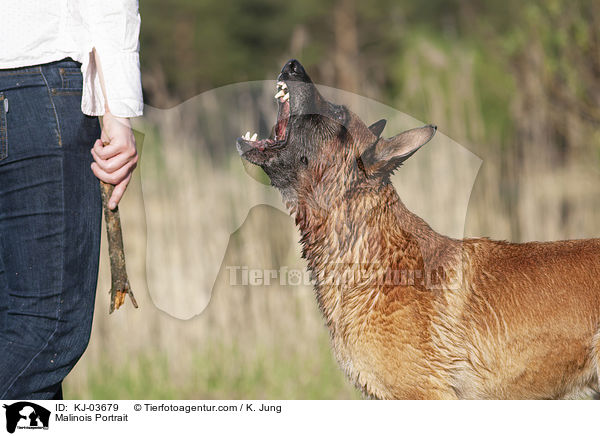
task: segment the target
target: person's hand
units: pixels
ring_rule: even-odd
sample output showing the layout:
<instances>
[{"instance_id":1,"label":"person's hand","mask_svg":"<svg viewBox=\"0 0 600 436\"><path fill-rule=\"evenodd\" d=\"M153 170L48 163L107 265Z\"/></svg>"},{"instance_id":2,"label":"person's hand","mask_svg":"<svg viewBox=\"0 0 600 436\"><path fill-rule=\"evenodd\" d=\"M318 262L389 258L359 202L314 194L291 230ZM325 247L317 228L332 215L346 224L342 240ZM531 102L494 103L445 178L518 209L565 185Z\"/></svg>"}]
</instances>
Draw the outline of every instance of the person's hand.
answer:
<instances>
[{"instance_id":1,"label":"person's hand","mask_svg":"<svg viewBox=\"0 0 600 436\"><path fill-rule=\"evenodd\" d=\"M138 161L135 139L129 119L116 117L106 110L103 120L101 138L96 141L91 151L95 162L91 163L91 168L96 177L105 182L115 186L108 204L110 209L116 208L123 195Z\"/></svg>"}]
</instances>

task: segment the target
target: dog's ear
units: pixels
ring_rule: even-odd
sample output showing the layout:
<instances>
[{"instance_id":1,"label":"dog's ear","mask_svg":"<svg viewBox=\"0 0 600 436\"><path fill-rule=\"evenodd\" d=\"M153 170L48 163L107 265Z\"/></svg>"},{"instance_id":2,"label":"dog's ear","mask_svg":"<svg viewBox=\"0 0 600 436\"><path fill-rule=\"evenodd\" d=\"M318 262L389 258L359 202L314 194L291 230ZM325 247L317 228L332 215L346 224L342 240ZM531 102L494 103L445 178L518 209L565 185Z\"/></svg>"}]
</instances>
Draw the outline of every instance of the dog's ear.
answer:
<instances>
[{"instance_id":1,"label":"dog's ear","mask_svg":"<svg viewBox=\"0 0 600 436\"><path fill-rule=\"evenodd\" d=\"M369 129L376 137L380 137L384 129L387 122L385 119L381 119L379 120L368 127Z\"/></svg>"},{"instance_id":2,"label":"dog's ear","mask_svg":"<svg viewBox=\"0 0 600 436\"><path fill-rule=\"evenodd\" d=\"M435 134L437 127L432 125L427 125L422 127L409 130L401 133L391 138L387 139L380 138L365 151L361 156L362 163L368 175L378 175L385 176L390 174L395 170L407 159L430 140Z\"/></svg>"}]
</instances>

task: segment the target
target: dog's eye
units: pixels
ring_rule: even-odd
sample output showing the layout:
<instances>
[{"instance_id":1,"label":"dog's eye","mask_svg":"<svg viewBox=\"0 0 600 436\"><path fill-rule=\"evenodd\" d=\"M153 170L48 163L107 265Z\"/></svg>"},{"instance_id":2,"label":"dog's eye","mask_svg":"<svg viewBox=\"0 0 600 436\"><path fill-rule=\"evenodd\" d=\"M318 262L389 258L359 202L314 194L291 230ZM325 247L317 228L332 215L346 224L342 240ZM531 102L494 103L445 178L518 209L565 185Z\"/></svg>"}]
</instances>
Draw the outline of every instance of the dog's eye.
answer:
<instances>
[{"instance_id":1,"label":"dog's eye","mask_svg":"<svg viewBox=\"0 0 600 436\"><path fill-rule=\"evenodd\" d=\"M302 156L300 159L300 160L304 165L308 165L308 160L306 156Z\"/></svg>"},{"instance_id":2,"label":"dog's eye","mask_svg":"<svg viewBox=\"0 0 600 436\"><path fill-rule=\"evenodd\" d=\"M345 124L346 120L346 112L343 107L339 107L335 109L333 114L336 121L341 124Z\"/></svg>"}]
</instances>

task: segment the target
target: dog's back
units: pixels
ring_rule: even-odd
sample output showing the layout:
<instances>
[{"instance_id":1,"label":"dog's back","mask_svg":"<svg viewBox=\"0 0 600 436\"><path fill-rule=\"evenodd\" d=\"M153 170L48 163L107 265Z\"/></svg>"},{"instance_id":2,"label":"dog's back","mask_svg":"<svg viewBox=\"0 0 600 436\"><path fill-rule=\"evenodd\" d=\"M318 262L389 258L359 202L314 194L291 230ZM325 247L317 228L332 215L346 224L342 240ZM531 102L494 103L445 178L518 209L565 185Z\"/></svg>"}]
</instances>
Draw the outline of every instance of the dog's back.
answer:
<instances>
[{"instance_id":1,"label":"dog's back","mask_svg":"<svg viewBox=\"0 0 600 436\"><path fill-rule=\"evenodd\" d=\"M463 346L454 348L452 357L457 363L453 372L454 384L459 396L469 398L564 398L587 395L598 388L598 371L600 360L600 282L595 279L600 273L600 239L515 244L485 239L474 239L463 242L464 290L448 294L456 337L462 337Z\"/></svg>"}]
</instances>

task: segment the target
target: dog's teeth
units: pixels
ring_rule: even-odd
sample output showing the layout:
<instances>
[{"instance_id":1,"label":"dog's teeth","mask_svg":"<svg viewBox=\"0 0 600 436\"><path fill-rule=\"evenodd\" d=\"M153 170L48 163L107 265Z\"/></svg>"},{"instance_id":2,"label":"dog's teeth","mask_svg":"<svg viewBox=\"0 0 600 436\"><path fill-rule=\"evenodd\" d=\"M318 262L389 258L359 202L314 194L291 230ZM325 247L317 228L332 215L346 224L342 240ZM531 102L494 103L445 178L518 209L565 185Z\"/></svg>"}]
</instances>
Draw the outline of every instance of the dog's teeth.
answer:
<instances>
[{"instance_id":1,"label":"dog's teeth","mask_svg":"<svg viewBox=\"0 0 600 436\"><path fill-rule=\"evenodd\" d=\"M277 85L278 89L287 89L287 86L285 82L281 81L277 82Z\"/></svg>"},{"instance_id":2,"label":"dog's teeth","mask_svg":"<svg viewBox=\"0 0 600 436\"><path fill-rule=\"evenodd\" d=\"M278 91L275 95L275 99L277 99L284 96L285 95L285 91L282 89Z\"/></svg>"},{"instance_id":3,"label":"dog's teeth","mask_svg":"<svg viewBox=\"0 0 600 436\"><path fill-rule=\"evenodd\" d=\"M252 141L256 141L257 137L257 133L254 133L250 139Z\"/></svg>"},{"instance_id":4,"label":"dog's teeth","mask_svg":"<svg viewBox=\"0 0 600 436\"><path fill-rule=\"evenodd\" d=\"M251 132L247 131L243 138L246 140L250 140L250 133Z\"/></svg>"},{"instance_id":5,"label":"dog's teeth","mask_svg":"<svg viewBox=\"0 0 600 436\"><path fill-rule=\"evenodd\" d=\"M288 100L289 98L289 93L286 93L282 98L282 102L284 102Z\"/></svg>"}]
</instances>

